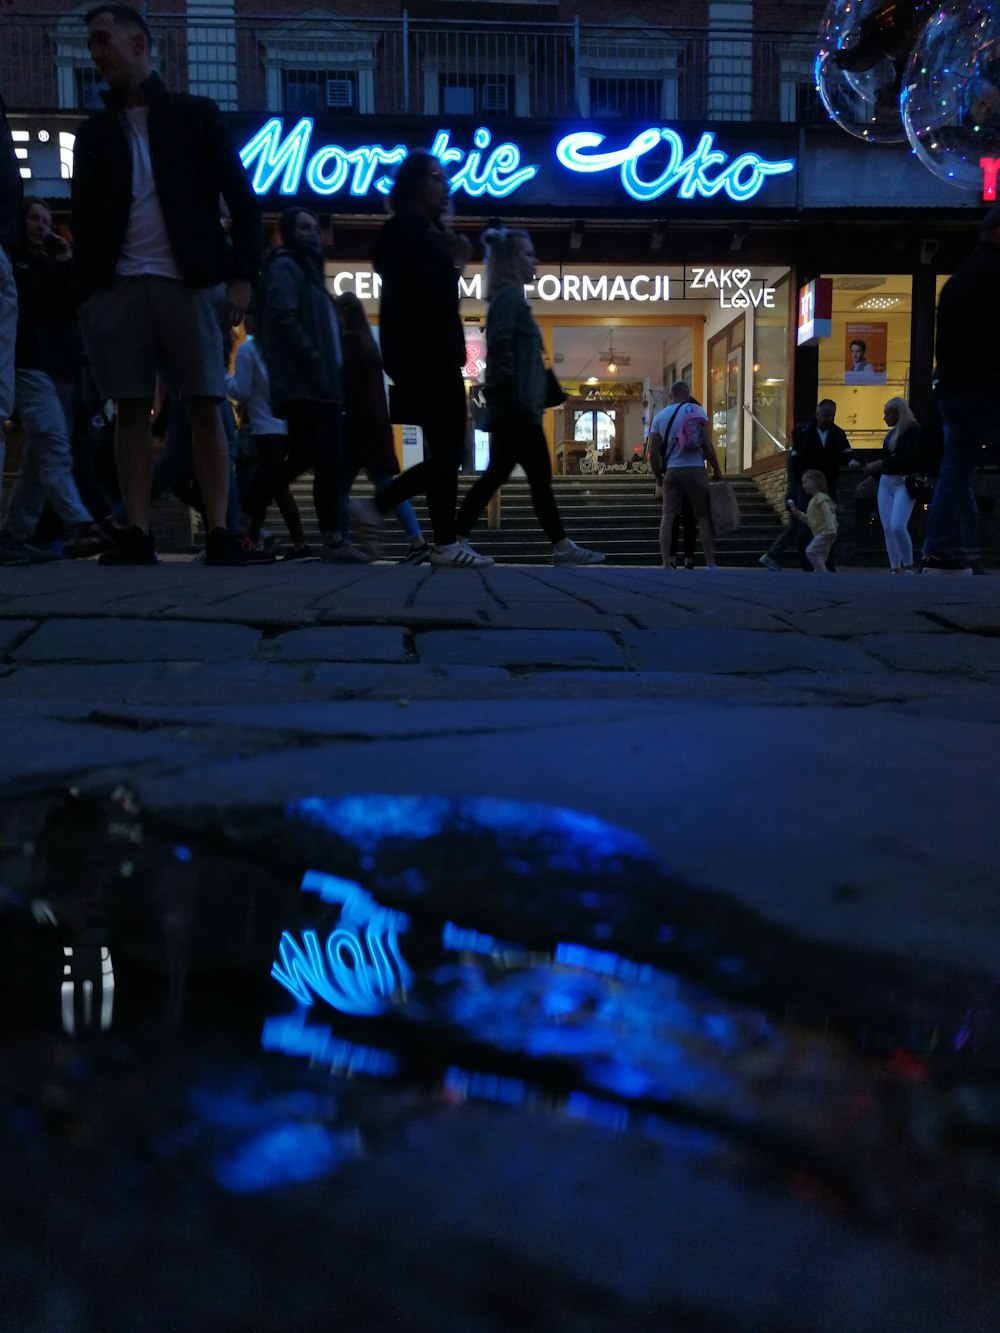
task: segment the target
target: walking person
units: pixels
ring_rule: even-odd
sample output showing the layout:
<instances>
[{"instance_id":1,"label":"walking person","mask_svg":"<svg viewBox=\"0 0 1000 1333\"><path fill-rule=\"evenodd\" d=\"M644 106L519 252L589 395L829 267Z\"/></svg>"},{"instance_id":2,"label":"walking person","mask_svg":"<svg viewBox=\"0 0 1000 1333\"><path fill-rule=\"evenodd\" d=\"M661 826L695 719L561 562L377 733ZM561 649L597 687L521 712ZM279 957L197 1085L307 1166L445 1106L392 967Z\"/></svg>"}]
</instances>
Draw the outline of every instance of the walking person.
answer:
<instances>
[{"instance_id":1,"label":"walking person","mask_svg":"<svg viewBox=\"0 0 1000 1333\"><path fill-rule=\"evenodd\" d=\"M817 405L814 421L797 425L793 433L787 464L788 493L786 503L791 513L804 511L810 499L802 484L802 479L806 470L817 469L826 477L826 490L834 504L841 465L846 462L854 469L859 466L847 436L835 421L837 405L832 399L822 399ZM807 527L790 523L758 562L771 571L780 571L779 555L795 541L803 570L811 573L814 567L806 554L806 547L810 540L810 533ZM831 571L835 569L832 554L827 561L827 568Z\"/></svg>"},{"instance_id":2,"label":"walking person","mask_svg":"<svg viewBox=\"0 0 1000 1333\"><path fill-rule=\"evenodd\" d=\"M889 428L883 442L882 457L862 466L866 475L879 476L877 501L891 572L895 574L913 574L913 550L908 525L915 503L906 486L906 476L918 471L920 465L921 439L920 428L908 403L902 397L892 397L884 405L884 421Z\"/></svg>"},{"instance_id":3,"label":"walking person","mask_svg":"<svg viewBox=\"0 0 1000 1333\"><path fill-rule=\"evenodd\" d=\"M710 437L707 417L702 407L691 398L689 385L682 379L671 385L668 404L654 418L651 424L649 457L656 477L663 485L663 505L659 535L663 568L677 567L670 560L670 542L675 519L682 516L682 496L687 496L697 522L707 568L716 569L714 535L710 518L709 481L705 466L706 462L711 466L714 481L720 479L722 471Z\"/></svg>"},{"instance_id":4,"label":"walking person","mask_svg":"<svg viewBox=\"0 0 1000 1333\"><path fill-rule=\"evenodd\" d=\"M225 391L221 329L242 321L260 265L260 222L253 190L217 107L210 99L169 92L151 66L151 31L140 14L125 4L98 5L85 16L88 50L110 90L102 95L107 105L78 127L75 147L72 204L81 323L88 356L102 396L116 400L116 461L129 525L118 544L101 557L102 564L151 564L158 560L149 525L153 460L149 428L156 374L161 357L166 361L191 424L195 467L208 527L206 564L244 565L247 558L238 537L226 531L230 460L220 410ZM220 194L231 216L231 249L220 220Z\"/></svg>"},{"instance_id":5,"label":"walking person","mask_svg":"<svg viewBox=\"0 0 1000 1333\"><path fill-rule=\"evenodd\" d=\"M460 544L469 553L469 533L491 497L507 479L515 466L520 464L528 479L534 512L553 549L553 563L558 566L603 563L605 554L578 546L566 536L551 485L551 462L542 423L547 386L541 334L524 293L524 286L534 278L537 259L529 234L520 230L497 228L486 231L482 238L486 256L487 354L484 387L491 434L489 467L467 492L457 516L456 530Z\"/></svg>"},{"instance_id":6,"label":"walking person","mask_svg":"<svg viewBox=\"0 0 1000 1333\"><path fill-rule=\"evenodd\" d=\"M819 469L807 469L802 478L802 487L809 500L805 513L795 505L793 501L788 501L788 507L795 518L807 524L812 536L806 548L806 554L815 572L831 572L828 568L828 558L837 537L838 527L836 508L828 493L826 475Z\"/></svg>"},{"instance_id":7,"label":"walking person","mask_svg":"<svg viewBox=\"0 0 1000 1333\"><path fill-rule=\"evenodd\" d=\"M377 492L389 486L399 471L386 401L383 362L363 305L354 292L345 292L334 300L340 315L343 346L345 394L344 447L339 489L341 532L349 535L350 519L349 493L357 474L363 470ZM396 516L409 539L410 548L401 563L419 565L429 560L432 548L426 541L410 500L404 500L395 507Z\"/></svg>"},{"instance_id":8,"label":"walking person","mask_svg":"<svg viewBox=\"0 0 1000 1333\"><path fill-rule=\"evenodd\" d=\"M53 560L53 553L28 544L48 501L80 556L91 556L105 549L109 542L83 502L74 475L71 438L75 413L75 390L82 354L72 292L73 255L69 243L53 230L51 213L42 199L24 197L25 245L15 258L14 269L18 292L15 393L16 409L27 434L27 444L0 535L0 549L23 553L33 562Z\"/></svg>"},{"instance_id":9,"label":"walking person","mask_svg":"<svg viewBox=\"0 0 1000 1333\"><path fill-rule=\"evenodd\" d=\"M237 350L233 372L226 380L227 395L243 410L245 427L249 429L250 443L247 460L248 482L262 469L270 469L280 465L288 454L288 422L274 414L266 365L257 338L258 328L255 310L247 311L244 322L247 336ZM288 485L275 493L274 498L292 541L292 547L280 559L310 561L317 560L307 545L300 510ZM248 527L248 518L243 510L243 524Z\"/></svg>"},{"instance_id":10,"label":"walking person","mask_svg":"<svg viewBox=\"0 0 1000 1333\"><path fill-rule=\"evenodd\" d=\"M491 561L458 542L456 514L459 469L463 460L468 405L462 372L465 362L465 341L459 310L458 279L472 252L467 237L455 234L446 223L450 200L449 179L441 161L430 153L413 149L398 167L388 201L391 213L372 249L373 266L382 279L379 331L384 368L394 383L390 393L391 418L422 427L424 460L405 471L371 500L355 505L363 542L376 551L383 515L416 494L425 492L434 538L433 567L483 568Z\"/></svg>"},{"instance_id":11,"label":"walking person","mask_svg":"<svg viewBox=\"0 0 1000 1333\"><path fill-rule=\"evenodd\" d=\"M323 282L322 241L318 217L308 209L290 208L279 218L280 247L266 258L259 287L258 319L274 414L288 423L288 449L284 457L260 468L246 489L242 504L248 516L248 537L256 542L269 503L298 476L311 469L314 476L314 503L323 538L320 558L327 561L367 563L369 557L349 543L340 531L338 477L341 464L344 396L342 344L338 311Z\"/></svg>"},{"instance_id":12,"label":"walking person","mask_svg":"<svg viewBox=\"0 0 1000 1333\"><path fill-rule=\"evenodd\" d=\"M978 519L973 486L977 461L985 445L994 461L1000 463L1000 327L994 318L978 319L977 310L995 310L1000 299L1000 204L987 211L980 226L979 244L945 283L938 302L937 333L937 396L943 432L943 458L926 522L922 570L923 574L970 575L979 557Z\"/></svg>"}]
</instances>

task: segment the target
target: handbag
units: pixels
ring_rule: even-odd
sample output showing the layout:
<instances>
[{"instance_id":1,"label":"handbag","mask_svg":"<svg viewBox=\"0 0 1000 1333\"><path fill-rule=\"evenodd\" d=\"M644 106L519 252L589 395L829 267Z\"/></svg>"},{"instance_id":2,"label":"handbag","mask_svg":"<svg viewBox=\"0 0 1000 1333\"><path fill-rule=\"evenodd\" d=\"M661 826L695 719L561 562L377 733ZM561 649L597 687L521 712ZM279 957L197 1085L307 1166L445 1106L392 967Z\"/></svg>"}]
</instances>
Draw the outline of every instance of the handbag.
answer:
<instances>
[{"instance_id":1,"label":"handbag","mask_svg":"<svg viewBox=\"0 0 1000 1333\"><path fill-rule=\"evenodd\" d=\"M919 503L927 503L932 499L935 488L935 479L921 474L907 474L904 479L904 485L909 496Z\"/></svg>"},{"instance_id":2,"label":"handbag","mask_svg":"<svg viewBox=\"0 0 1000 1333\"><path fill-rule=\"evenodd\" d=\"M553 370L546 367L545 374L545 390L543 403L546 409L559 407L566 402L567 396Z\"/></svg>"},{"instance_id":3,"label":"handbag","mask_svg":"<svg viewBox=\"0 0 1000 1333\"><path fill-rule=\"evenodd\" d=\"M710 514L712 529L717 536L738 530L741 522L741 515L735 491L730 483L723 480L711 482L709 489Z\"/></svg>"}]
</instances>

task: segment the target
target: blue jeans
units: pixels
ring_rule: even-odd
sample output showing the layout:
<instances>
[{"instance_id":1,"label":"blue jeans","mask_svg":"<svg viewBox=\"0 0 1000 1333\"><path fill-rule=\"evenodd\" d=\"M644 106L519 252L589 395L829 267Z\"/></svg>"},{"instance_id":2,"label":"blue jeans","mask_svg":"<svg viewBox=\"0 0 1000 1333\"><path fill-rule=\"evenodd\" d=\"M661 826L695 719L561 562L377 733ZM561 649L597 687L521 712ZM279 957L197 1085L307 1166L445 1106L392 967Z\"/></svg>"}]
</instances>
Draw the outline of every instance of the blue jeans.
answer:
<instances>
[{"instance_id":1,"label":"blue jeans","mask_svg":"<svg viewBox=\"0 0 1000 1333\"><path fill-rule=\"evenodd\" d=\"M996 462L1000 463L1000 394L995 389L962 393L941 399L939 405L943 431L943 460L927 519L923 554L949 558L961 557L974 560L979 555L978 513L973 486L976 464L984 444Z\"/></svg>"},{"instance_id":2,"label":"blue jeans","mask_svg":"<svg viewBox=\"0 0 1000 1333\"><path fill-rule=\"evenodd\" d=\"M40 370L18 369L16 373L16 393L17 409L29 437L20 471L11 494L6 523L11 532L20 537L32 535L47 499L59 518L69 528L94 519L83 503L75 480L70 438L73 402L72 384L54 382L49 375Z\"/></svg>"}]
</instances>

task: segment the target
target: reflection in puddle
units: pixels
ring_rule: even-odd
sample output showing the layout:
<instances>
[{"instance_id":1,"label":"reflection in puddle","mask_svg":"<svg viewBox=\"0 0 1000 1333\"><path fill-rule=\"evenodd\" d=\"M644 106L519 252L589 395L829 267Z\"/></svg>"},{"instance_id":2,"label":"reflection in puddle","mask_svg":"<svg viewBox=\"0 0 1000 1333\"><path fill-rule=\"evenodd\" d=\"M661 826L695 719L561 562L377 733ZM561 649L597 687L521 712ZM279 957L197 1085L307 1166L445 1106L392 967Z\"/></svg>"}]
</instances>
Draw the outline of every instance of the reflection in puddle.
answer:
<instances>
[{"instance_id":1,"label":"reflection in puddle","mask_svg":"<svg viewBox=\"0 0 1000 1333\"><path fill-rule=\"evenodd\" d=\"M910 1138L919 1142L936 1185L904 1215L938 1217L944 1192L955 1190L954 1217L990 1212L965 1190L996 1162L954 1165L963 1117L982 1119L974 1060L991 1069L997 1043L992 1002L969 994L968 981L800 941L735 904L678 882L648 856L640 839L575 812L499 800L373 797L307 802L219 819L144 814L121 789L103 801L50 797L0 808L0 1123L22 1144L55 1105L86 1124L79 1137L124 1155L107 1108L145 1088L143 1140L170 1169L232 1196L270 1194L341 1172L418 1099L426 1114L488 1102L524 1119L543 1114L645 1139L681 1155L718 1158L739 1150L768 1162L768 1181L876 1214L913 1174ZM964 1081L962 1102L950 1100L941 1073ZM941 1146L926 1149L927 1125L941 1122Z\"/></svg>"}]
</instances>

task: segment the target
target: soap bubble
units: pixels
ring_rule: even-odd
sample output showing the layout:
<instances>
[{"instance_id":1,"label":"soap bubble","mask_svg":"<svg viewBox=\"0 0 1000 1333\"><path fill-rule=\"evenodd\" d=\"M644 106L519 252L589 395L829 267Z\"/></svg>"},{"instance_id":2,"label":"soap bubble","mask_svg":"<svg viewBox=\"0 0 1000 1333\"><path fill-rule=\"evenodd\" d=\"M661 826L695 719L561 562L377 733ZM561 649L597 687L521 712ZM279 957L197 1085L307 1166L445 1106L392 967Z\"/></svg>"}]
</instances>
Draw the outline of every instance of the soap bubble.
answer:
<instances>
[{"instance_id":1,"label":"soap bubble","mask_svg":"<svg viewBox=\"0 0 1000 1333\"><path fill-rule=\"evenodd\" d=\"M816 86L832 120L853 136L875 142L903 142L906 136L902 125L899 102L903 68L923 20L933 7L930 0L831 0L819 28L816 70Z\"/></svg>"},{"instance_id":2,"label":"soap bubble","mask_svg":"<svg viewBox=\"0 0 1000 1333\"><path fill-rule=\"evenodd\" d=\"M922 163L938 177L962 189L981 193L983 181L982 158L1000 158L1000 11L985 0L964 0L941 7L928 21L905 68L902 98L903 125L910 143Z\"/></svg>"}]
</instances>

